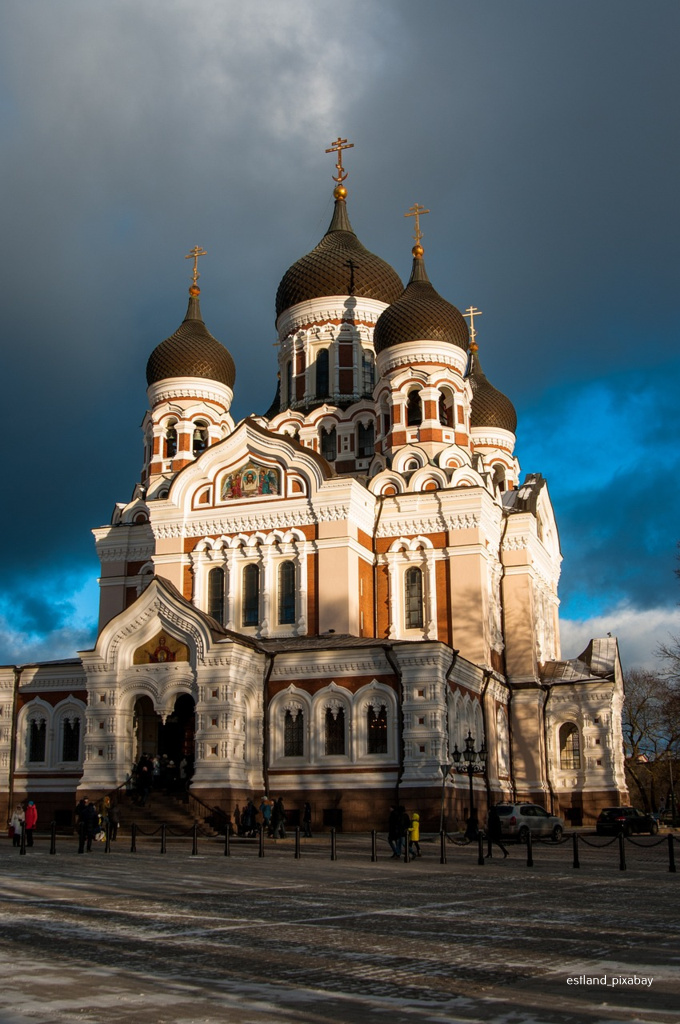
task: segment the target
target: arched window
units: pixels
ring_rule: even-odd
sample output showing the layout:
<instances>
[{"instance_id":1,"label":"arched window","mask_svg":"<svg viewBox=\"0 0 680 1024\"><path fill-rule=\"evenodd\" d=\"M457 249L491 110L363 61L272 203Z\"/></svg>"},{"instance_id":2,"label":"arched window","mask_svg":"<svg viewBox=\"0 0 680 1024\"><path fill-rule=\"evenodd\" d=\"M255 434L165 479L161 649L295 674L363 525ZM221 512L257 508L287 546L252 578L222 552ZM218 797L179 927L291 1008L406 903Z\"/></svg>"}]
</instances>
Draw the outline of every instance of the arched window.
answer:
<instances>
[{"instance_id":1,"label":"arched window","mask_svg":"<svg viewBox=\"0 0 680 1024\"><path fill-rule=\"evenodd\" d=\"M80 718L76 716L69 718L63 718L62 748L62 762L78 762L80 759Z\"/></svg>"},{"instance_id":2,"label":"arched window","mask_svg":"<svg viewBox=\"0 0 680 1024\"><path fill-rule=\"evenodd\" d=\"M250 627L259 625L259 607L260 573L259 566L254 564L249 564L244 568L243 575L243 594L242 623L244 627Z\"/></svg>"},{"instance_id":3,"label":"arched window","mask_svg":"<svg viewBox=\"0 0 680 1024\"><path fill-rule=\"evenodd\" d=\"M288 407L291 407L293 399L293 367L292 360L289 360L286 365L286 400Z\"/></svg>"},{"instance_id":4,"label":"arched window","mask_svg":"<svg viewBox=\"0 0 680 1024\"><path fill-rule=\"evenodd\" d=\"M46 722L44 718L33 718L29 721L28 732L28 762L44 762L46 758Z\"/></svg>"},{"instance_id":5,"label":"arched window","mask_svg":"<svg viewBox=\"0 0 680 1024\"><path fill-rule=\"evenodd\" d=\"M451 428L454 426L453 419L453 402L446 394L441 394L439 400L439 421L441 425Z\"/></svg>"},{"instance_id":6,"label":"arched window","mask_svg":"<svg viewBox=\"0 0 680 1024\"><path fill-rule=\"evenodd\" d=\"M500 464L495 464L493 474L493 482L495 487L502 492L506 490L506 478L505 467Z\"/></svg>"},{"instance_id":7,"label":"arched window","mask_svg":"<svg viewBox=\"0 0 680 1024\"><path fill-rule=\"evenodd\" d=\"M279 566L278 579L278 624L294 624L296 617L296 573L294 561L285 561Z\"/></svg>"},{"instance_id":8,"label":"arched window","mask_svg":"<svg viewBox=\"0 0 680 1024\"><path fill-rule=\"evenodd\" d=\"M387 713L385 705L381 705L376 712L375 706L369 705L367 712L367 726L368 746L367 750L368 754L386 754L388 751L387 738Z\"/></svg>"},{"instance_id":9,"label":"arched window","mask_svg":"<svg viewBox=\"0 0 680 1024\"><path fill-rule=\"evenodd\" d=\"M177 438L176 421L173 421L168 425L165 436L166 458L171 459L175 457L177 453Z\"/></svg>"},{"instance_id":10,"label":"arched window","mask_svg":"<svg viewBox=\"0 0 680 1024\"><path fill-rule=\"evenodd\" d=\"M419 391L413 390L408 394L407 409L407 426L419 426L422 422L422 405Z\"/></svg>"},{"instance_id":11,"label":"arched window","mask_svg":"<svg viewBox=\"0 0 680 1024\"><path fill-rule=\"evenodd\" d=\"M304 714L301 708L286 709L284 723L284 757L300 757L304 756Z\"/></svg>"},{"instance_id":12,"label":"arched window","mask_svg":"<svg viewBox=\"0 0 680 1024\"><path fill-rule=\"evenodd\" d=\"M224 569L217 567L210 570L208 577L208 614L215 619L221 624L224 624L224 588L225 578Z\"/></svg>"},{"instance_id":13,"label":"arched window","mask_svg":"<svg viewBox=\"0 0 680 1024\"><path fill-rule=\"evenodd\" d=\"M345 755L345 713L342 707L334 706L326 708L325 721L325 753L329 756Z\"/></svg>"},{"instance_id":14,"label":"arched window","mask_svg":"<svg viewBox=\"0 0 680 1024\"><path fill-rule=\"evenodd\" d=\"M564 770L571 770L580 769L580 742L578 728L574 723L566 723L559 729L560 768Z\"/></svg>"},{"instance_id":15,"label":"arched window","mask_svg":"<svg viewBox=\"0 0 680 1024\"><path fill-rule=\"evenodd\" d=\"M405 589L405 627L408 629L423 628L423 595L422 572L418 567L411 567L406 571L404 579Z\"/></svg>"},{"instance_id":16,"label":"arched window","mask_svg":"<svg viewBox=\"0 0 680 1024\"><path fill-rule=\"evenodd\" d=\"M316 394L317 398L324 398L329 396L329 353L328 349L321 349L316 356Z\"/></svg>"},{"instance_id":17,"label":"arched window","mask_svg":"<svg viewBox=\"0 0 680 1024\"><path fill-rule=\"evenodd\" d=\"M375 437L375 431L374 426L371 422L367 427L360 423L357 429L357 454L358 458L367 458L372 457L374 453Z\"/></svg>"},{"instance_id":18,"label":"arched window","mask_svg":"<svg viewBox=\"0 0 680 1024\"><path fill-rule=\"evenodd\" d=\"M364 351L362 357L362 393L364 397L371 397L375 386L375 361L373 353Z\"/></svg>"},{"instance_id":19,"label":"arched window","mask_svg":"<svg viewBox=\"0 0 680 1024\"><path fill-rule=\"evenodd\" d=\"M198 421L195 426L193 433L193 444L192 448L193 454L196 457L208 448L208 441L209 437L208 432L208 425L201 421Z\"/></svg>"},{"instance_id":20,"label":"arched window","mask_svg":"<svg viewBox=\"0 0 680 1024\"><path fill-rule=\"evenodd\" d=\"M337 455L337 435L336 428L332 427L330 430L322 429L321 434L321 454L328 462L335 462Z\"/></svg>"}]
</instances>

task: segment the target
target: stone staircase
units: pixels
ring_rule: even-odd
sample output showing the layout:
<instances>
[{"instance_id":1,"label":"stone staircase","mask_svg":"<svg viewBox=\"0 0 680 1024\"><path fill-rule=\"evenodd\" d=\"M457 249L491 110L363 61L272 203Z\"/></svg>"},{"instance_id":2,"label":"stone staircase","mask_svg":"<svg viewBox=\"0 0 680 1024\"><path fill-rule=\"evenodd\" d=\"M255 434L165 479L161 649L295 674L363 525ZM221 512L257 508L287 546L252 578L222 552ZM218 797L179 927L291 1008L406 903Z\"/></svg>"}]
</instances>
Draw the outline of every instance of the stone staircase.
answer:
<instances>
[{"instance_id":1,"label":"stone staircase","mask_svg":"<svg viewBox=\"0 0 680 1024\"><path fill-rule=\"evenodd\" d=\"M147 835L154 832L164 823L171 834L188 833L197 822L202 835L217 836L219 832L204 819L209 815L209 811L197 804L192 805L201 813L191 814L187 800L180 795L154 790L150 795L145 805L141 805L133 799L131 794L120 793L114 798L119 810L120 818L119 834L129 835L133 821L138 827L140 835Z\"/></svg>"}]
</instances>

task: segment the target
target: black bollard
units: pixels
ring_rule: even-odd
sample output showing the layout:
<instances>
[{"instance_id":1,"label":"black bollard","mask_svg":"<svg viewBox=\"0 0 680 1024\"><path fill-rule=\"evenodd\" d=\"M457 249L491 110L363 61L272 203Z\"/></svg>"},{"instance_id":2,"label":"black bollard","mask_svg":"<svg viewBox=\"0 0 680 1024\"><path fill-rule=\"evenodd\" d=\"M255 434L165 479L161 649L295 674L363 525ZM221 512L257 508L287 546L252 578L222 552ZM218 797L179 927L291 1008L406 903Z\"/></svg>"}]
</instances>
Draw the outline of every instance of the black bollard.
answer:
<instances>
[{"instance_id":1,"label":"black bollard","mask_svg":"<svg viewBox=\"0 0 680 1024\"><path fill-rule=\"evenodd\" d=\"M300 828L296 826L295 831L295 859L300 859L301 855L300 832Z\"/></svg>"},{"instance_id":2,"label":"black bollard","mask_svg":"<svg viewBox=\"0 0 680 1024\"><path fill-rule=\"evenodd\" d=\"M166 837L167 827L164 822L161 826L161 837L160 854L166 854Z\"/></svg>"},{"instance_id":3,"label":"black bollard","mask_svg":"<svg viewBox=\"0 0 680 1024\"><path fill-rule=\"evenodd\" d=\"M259 847L258 856L262 859L265 855L265 834L263 825L259 825Z\"/></svg>"},{"instance_id":4,"label":"black bollard","mask_svg":"<svg viewBox=\"0 0 680 1024\"><path fill-rule=\"evenodd\" d=\"M572 837L573 849L573 869L580 869L580 864L578 846L578 834L574 833Z\"/></svg>"},{"instance_id":5,"label":"black bollard","mask_svg":"<svg viewBox=\"0 0 680 1024\"><path fill-rule=\"evenodd\" d=\"M527 835L527 867L533 867L534 865L533 859L532 836L530 830L528 830Z\"/></svg>"},{"instance_id":6,"label":"black bollard","mask_svg":"<svg viewBox=\"0 0 680 1024\"><path fill-rule=\"evenodd\" d=\"M194 823L192 834L192 856L198 855L198 824Z\"/></svg>"},{"instance_id":7,"label":"black bollard","mask_svg":"<svg viewBox=\"0 0 680 1024\"><path fill-rule=\"evenodd\" d=\"M405 846L404 862L409 864L411 859L410 852L410 842L409 838L408 833L404 836Z\"/></svg>"},{"instance_id":8,"label":"black bollard","mask_svg":"<svg viewBox=\"0 0 680 1024\"><path fill-rule=\"evenodd\" d=\"M489 829L487 837L487 857L491 859L493 855L493 848L492 850L493 845L491 835Z\"/></svg>"},{"instance_id":9,"label":"black bollard","mask_svg":"<svg viewBox=\"0 0 680 1024\"><path fill-rule=\"evenodd\" d=\"M669 872L675 873L676 869L674 853L674 836L670 833L667 838L668 842L669 868Z\"/></svg>"},{"instance_id":10,"label":"black bollard","mask_svg":"<svg viewBox=\"0 0 680 1024\"><path fill-rule=\"evenodd\" d=\"M50 856L56 854L56 821L51 821L50 851L49 849Z\"/></svg>"},{"instance_id":11,"label":"black bollard","mask_svg":"<svg viewBox=\"0 0 680 1024\"><path fill-rule=\"evenodd\" d=\"M485 861L484 858L484 838L483 834L480 830L478 833L478 866L484 866Z\"/></svg>"},{"instance_id":12,"label":"black bollard","mask_svg":"<svg viewBox=\"0 0 680 1024\"><path fill-rule=\"evenodd\" d=\"M333 861L337 860L336 835L336 831L334 827L332 827L330 832L331 844L331 860Z\"/></svg>"},{"instance_id":13,"label":"black bollard","mask_svg":"<svg viewBox=\"0 0 680 1024\"><path fill-rule=\"evenodd\" d=\"M446 841L446 833L443 829L440 833L440 864L447 864Z\"/></svg>"},{"instance_id":14,"label":"black bollard","mask_svg":"<svg viewBox=\"0 0 680 1024\"><path fill-rule=\"evenodd\" d=\"M624 871L626 870L625 845L625 837L623 831L619 833L619 870Z\"/></svg>"},{"instance_id":15,"label":"black bollard","mask_svg":"<svg viewBox=\"0 0 680 1024\"><path fill-rule=\"evenodd\" d=\"M230 828L228 823L225 830L224 856L229 857L230 855Z\"/></svg>"},{"instance_id":16,"label":"black bollard","mask_svg":"<svg viewBox=\"0 0 680 1024\"><path fill-rule=\"evenodd\" d=\"M21 826L20 854L21 855L26 856L26 834L25 823L22 821Z\"/></svg>"},{"instance_id":17,"label":"black bollard","mask_svg":"<svg viewBox=\"0 0 680 1024\"><path fill-rule=\"evenodd\" d=\"M104 853L111 853L111 827L108 821L105 824L105 842Z\"/></svg>"},{"instance_id":18,"label":"black bollard","mask_svg":"<svg viewBox=\"0 0 680 1024\"><path fill-rule=\"evenodd\" d=\"M376 862L378 858L377 855L377 835L376 830L372 830L371 835L371 861Z\"/></svg>"},{"instance_id":19,"label":"black bollard","mask_svg":"<svg viewBox=\"0 0 680 1024\"><path fill-rule=\"evenodd\" d=\"M130 853L136 853L136 845L137 827L136 823L133 822L131 826L131 842Z\"/></svg>"}]
</instances>

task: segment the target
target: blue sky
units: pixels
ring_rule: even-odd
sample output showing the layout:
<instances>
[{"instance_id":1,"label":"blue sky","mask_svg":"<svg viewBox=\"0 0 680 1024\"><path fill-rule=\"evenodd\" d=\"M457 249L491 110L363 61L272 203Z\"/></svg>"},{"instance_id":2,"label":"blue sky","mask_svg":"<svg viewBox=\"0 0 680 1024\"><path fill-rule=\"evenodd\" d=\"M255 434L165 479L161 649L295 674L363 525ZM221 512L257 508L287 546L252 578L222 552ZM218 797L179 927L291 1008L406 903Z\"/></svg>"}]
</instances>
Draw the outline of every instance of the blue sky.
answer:
<instances>
[{"instance_id":1,"label":"blue sky","mask_svg":"<svg viewBox=\"0 0 680 1024\"><path fill-rule=\"evenodd\" d=\"M524 471L544 474L554 501L564 555L561 589L563 654L576 656L592 634L617 633L626 665L654 664L655 645L680 629L676 554L680 357L677 344L679 139L677 114L680 8L675 0L572 0L567 4L508 0L346 0L341 9L327 0L149 0L102 5L85 0L7 0L0 11L1 269L5 290L2 342L6 434L0 592L0 663L70 656L94 639L97 564L90 529L108 522L115 501L127 500L139 475L147 355L184 317L188 276L184 254L197 243L209 251L201 266L202 310L209 328L231 351L237 365L235 416L266 410L275 389L274 295L287 266L318 242L330 219L332 166L323 150L340 134L356 144L347 159L351 222L363 243L408 277L412 226L402 215L416 200L433 211L423 222L428 272L438 291L461 308L479 306L478 339L488 379L511 397L518 410L518 454Z\"/></svg>"}]
</instances>

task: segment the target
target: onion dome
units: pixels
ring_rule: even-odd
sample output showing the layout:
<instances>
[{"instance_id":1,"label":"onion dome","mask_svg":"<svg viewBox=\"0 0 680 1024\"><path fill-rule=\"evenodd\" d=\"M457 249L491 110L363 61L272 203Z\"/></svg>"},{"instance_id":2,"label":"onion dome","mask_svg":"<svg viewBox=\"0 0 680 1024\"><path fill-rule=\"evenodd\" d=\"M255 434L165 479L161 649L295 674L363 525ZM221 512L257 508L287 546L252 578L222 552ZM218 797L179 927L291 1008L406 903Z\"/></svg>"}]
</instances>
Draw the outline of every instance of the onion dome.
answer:
<instances>
[{"instance_id":1,"label":"onion dome","mask_svg":"<svg viewBox=\"0 0 680 1024\"><path fill-rule=\"evenodd\" d=\"M409 282L401 295L378 319L374 333L374 348L377 353L400 344L422 340L446 342L467 351L469 343L468 325L459 310L440 296L429 281L423 258L423 248L417 244L413 249L413 267Z\"/></svg>"},{"instance_id":2,"label":"onion dome","mask_svg":"<svg viewBox=\"0 0 680 1024\"><path fill-rule=\"evenodd\" d=\"M284 275L278 287L276 299L276 316L298 303L326 296L351 295L391 304L402 293L403 285L395 270L387 263L364 247L355 234L350 223L345 202L346 188L340 184L334 189L335 205L333 216L327 232L317 246L291 266Z\"/></svg>"},{"instance_id":3,"label":"onion dome","mask_svg":"<svg viewBox=\"0 0 680 1024\"><path fill-rule=\"evenodd\" d=\"M470 423L472 428L482 428L495 427L515 433L517 424L517 417L515 409L510 399L490 384L483 371L474 344L471 348L471 358L472 366L468 376L472 389L471 416Z\"/></svg>"},{"instance_id":4,"label":"onion dome","mask_svg":"<svg viewBox=\"0 0 680 1024\"><path fill-rule=\"evenodd\" d=\"M194 283L189 290L190 297L186 317L178 330L154 349L147 363L146 375L148 385L170 378L183 377L203 378L218 382L233 389L235 378L235 366L229 351L209 333L202 319L199 301L200 290Z\"/></svg>"}]
</instances>

